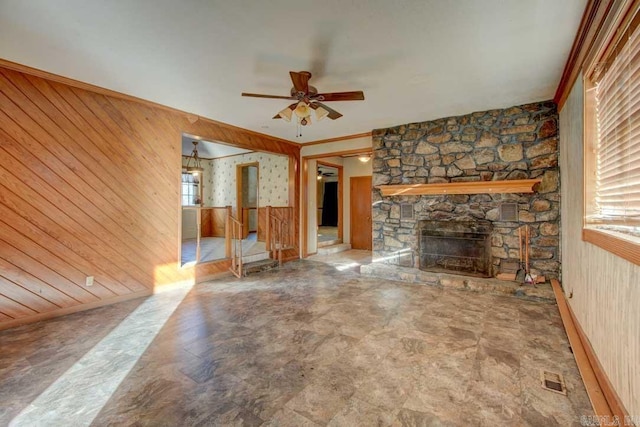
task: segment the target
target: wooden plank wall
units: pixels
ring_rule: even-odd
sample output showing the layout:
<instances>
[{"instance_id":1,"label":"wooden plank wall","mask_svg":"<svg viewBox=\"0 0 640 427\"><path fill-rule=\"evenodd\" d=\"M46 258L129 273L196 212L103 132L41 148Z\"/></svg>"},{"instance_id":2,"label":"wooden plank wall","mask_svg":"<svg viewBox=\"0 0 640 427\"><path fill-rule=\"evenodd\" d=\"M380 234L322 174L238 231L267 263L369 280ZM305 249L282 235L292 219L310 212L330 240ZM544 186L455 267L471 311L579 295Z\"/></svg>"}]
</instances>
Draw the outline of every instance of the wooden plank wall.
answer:
<instances>
[{"instance_id":1,"label":"wooden plank wall","mask_svg":"<svg viewBox=\"0 0 640 427\"><path fill-rule=\"evenodd\" d=\"M0 70L0 329L28 322L152 293L158 287L184 280L197 280L228 270L228 261L204 264L188 269L179 268L181 131L255 150L288 154L296 168L299 163L299 145L255 133L119 94L53 76L47 78L22 66L2 62ZM292 188L290 200L299 207L300 184L298 179ZM92 287L84 286L87 275L96 277Z\"/></svg>"}]
</instances>

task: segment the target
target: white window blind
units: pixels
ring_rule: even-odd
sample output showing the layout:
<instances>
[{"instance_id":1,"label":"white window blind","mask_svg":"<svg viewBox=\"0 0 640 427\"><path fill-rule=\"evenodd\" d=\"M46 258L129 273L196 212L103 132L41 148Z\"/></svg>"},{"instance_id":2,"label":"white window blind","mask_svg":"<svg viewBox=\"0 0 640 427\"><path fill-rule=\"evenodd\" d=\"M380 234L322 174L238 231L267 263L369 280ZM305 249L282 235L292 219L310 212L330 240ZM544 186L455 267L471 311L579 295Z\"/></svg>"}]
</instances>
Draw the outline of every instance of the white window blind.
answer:
<instances>
[{"instance_id":1,"label":"white window blind","mask_svg":"<svg viewBox=\"0 0 640 427\"><path fill-rule=\"evenodd\" d=\"M609 60L593 73L592 81L595 85L596 147L595 207L592 222L613 226L621 226L621 232L625 229L635 233L640 230L640 32L637 23L640 13L634 20Z\"/></svg>"}]
</instances>

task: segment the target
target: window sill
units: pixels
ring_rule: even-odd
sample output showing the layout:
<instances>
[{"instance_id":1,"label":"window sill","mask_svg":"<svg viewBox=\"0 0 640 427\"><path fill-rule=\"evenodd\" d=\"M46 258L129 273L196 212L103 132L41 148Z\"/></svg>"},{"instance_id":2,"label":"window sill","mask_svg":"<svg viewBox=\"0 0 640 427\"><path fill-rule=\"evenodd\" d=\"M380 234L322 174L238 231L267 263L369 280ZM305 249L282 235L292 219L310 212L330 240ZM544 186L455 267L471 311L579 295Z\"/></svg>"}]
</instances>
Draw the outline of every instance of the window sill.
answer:
<instances>
[{"instance_id":1,"label":"window sill","mask_svg":"<svg viewBox=\"0 0 640 427\"><path fill-rule=\"evenodd\" d=\"M582 235L582 240L593 244L618 256L628 261L640 266L640 240L629 235L628 237L615 232L590 228L583 228Z\"/></svg>"}]
</instances>

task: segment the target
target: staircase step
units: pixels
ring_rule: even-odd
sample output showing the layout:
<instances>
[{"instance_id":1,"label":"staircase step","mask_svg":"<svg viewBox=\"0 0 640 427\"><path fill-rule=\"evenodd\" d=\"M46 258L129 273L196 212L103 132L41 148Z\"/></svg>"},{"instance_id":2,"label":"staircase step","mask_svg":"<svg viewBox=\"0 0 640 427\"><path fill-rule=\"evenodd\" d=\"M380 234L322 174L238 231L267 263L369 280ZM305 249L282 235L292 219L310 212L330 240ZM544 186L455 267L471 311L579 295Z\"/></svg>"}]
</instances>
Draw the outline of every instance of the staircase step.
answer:
<instances>
[{"instance_id":1,"label":"staircase step","mask_svg":"<svg viewBox=\"0 0 640 427\"><path fill-rule=\"evenodd\" d=\"M264 260L269 259L269 253L267 252L260 252L260 253L249 255L244 255L243 258L243 263L246 264L250 263Z\"/></svg>"},{"instance_id":2,"label":"staircase step","mask_svg":"<svg viewBox=\"0 0 640 427\"><path fill-rule=\"evenodd\" d=\"M331 240L318 242L318 247L325 247L334 245L342 243L342 239L333 239L335 240Z\"/></svg>"},{"instance_id":3,"label":"staircase step","mask_svg":"<svg viewBox=\"0 0 640 427\"><path fill-rule=\"evenodd\" d=\"M339 243L341 244L337 244L329 246L322 247L318 247L317 254L320 255L328 255L337 253L349 250L351 249L351 245L346 243Z\"/></svg>"},{"instance_id":4,"label":"staircase step","mask_svg":"<svg viewBox=\"0 0 640 427\"><path fill-rule=\"evenodd\" d=\"M243 276L247 276L252 274L256 274L261 272L270 270L278 267L278 260L266 259L268 260L263 260L251 262L243 265Z\"/></svg>"}]
</instances>

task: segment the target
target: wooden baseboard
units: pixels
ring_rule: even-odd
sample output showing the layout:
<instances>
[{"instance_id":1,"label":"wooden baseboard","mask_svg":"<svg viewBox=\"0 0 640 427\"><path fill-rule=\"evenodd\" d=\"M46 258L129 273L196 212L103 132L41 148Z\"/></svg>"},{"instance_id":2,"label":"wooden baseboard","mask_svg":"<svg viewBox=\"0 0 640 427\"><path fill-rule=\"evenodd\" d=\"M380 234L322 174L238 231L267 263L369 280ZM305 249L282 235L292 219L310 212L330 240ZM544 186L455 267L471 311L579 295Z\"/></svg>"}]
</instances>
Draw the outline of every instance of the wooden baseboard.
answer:
<instances>
[{"instance_id":1,"label":"wooden baseboard","mask_svg":"<svg viewBox=\"0 0 640 427\"><path fill-rule=\"evenodd\" d=\"M558 280L552 278L551 282L564 326L578 367L596 416L601 416L605 420L613 420L615 415L619 420L624 420L628 414L602 367L589 341L566 299Z\"/></svg>"},{"instance_id":2,"label":"wooden baseboard","mask_svg":"<svg viewBox=\"0 0 640 427\"><path fill-rule=\"evenodd\" d=\"M0 323L0 330L3 330L19 326L26 324L33 323L78 312L92 309L116 303L152 295L153 291L149 289L129 294L79 305L63 308L43 313L39 313L35 315L3 322Z\"/></svg>"}]
</instances>

